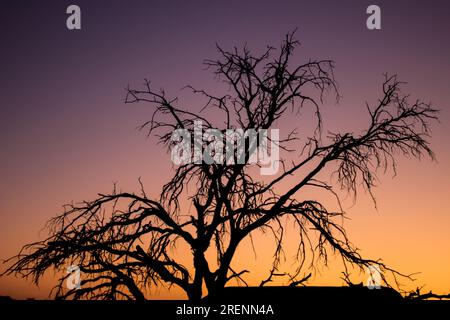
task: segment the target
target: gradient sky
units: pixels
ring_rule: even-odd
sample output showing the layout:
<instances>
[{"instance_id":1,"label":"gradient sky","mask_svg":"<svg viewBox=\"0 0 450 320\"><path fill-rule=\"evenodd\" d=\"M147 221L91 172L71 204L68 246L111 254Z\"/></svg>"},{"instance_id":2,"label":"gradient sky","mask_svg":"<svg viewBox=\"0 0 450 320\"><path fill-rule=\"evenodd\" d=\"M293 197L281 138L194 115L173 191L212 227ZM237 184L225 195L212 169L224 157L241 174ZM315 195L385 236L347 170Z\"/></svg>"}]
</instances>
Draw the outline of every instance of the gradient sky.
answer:
<instances>
[{"instance_id":1,"label":"gradient sky","mask_svg":"<svg viewBox=\"0 0 450 320\"><path fill-rule=\"evenodd\" d=\"M212 90L220 88L210 72L203 70L202 59L217 57L215 43L225 48L246 45L259 53L268 45L278 46L286 32L298 28L297 36L302 44L295 55L299 62L312 58L330 58L336 62L336 76L342 98L338 105L328 98L324 107L326 126L334 130L351 131L363 127L368 122L364 101L374 102L379 96L383 73L398 74L400 79L407 82L405 89L412 97L430 101L441 110L440 124L433 127L432 145L437 155L437 162L398 158L398 175L392 180L392 173L383 176L375 194L378 200L378 210L374 209L370 197L362 193L354 207L350 201L345 205L351 219L346 222L350 238L367 257L378 258L405 273L420 272L413 283L404 283L409 289L424 285L424 289L442 293L450 291L450 147L448 142L450 117L450 41L450 5L444 1L274 1L25 1L9 0L0 2L0 138L0 259L16 254L22 245L42 238L46 233L39 232L49 218L61 212L63 203L94 198L97 193L110 191L115 181L122 190L137 191L137 178L142 177L150 195L157 195L170 173L170 159L156 143L135 128L151 115L151 106L123 104L127 84L137 87L147 78L170 94L185 97L190 104L200 103L180 89L187 84ZM46 298L54 278L51 273L39 289L27 281L10 277L0 279L0 295ZM82 9L82 31L68 31L65 26L66 6L77 3ZM315 276L311 284L341 285L339 265L333 264ZM379 4L382 12L382 30L368 31L365 26L366 9L369 4ZM263 254L256 258L237 254L238 264L263 264L268 258ZM264 278L266 269L256 269L251 279ZM160 297L177 297L177 293L162 293Z\"/></svg>"}]
</instances>

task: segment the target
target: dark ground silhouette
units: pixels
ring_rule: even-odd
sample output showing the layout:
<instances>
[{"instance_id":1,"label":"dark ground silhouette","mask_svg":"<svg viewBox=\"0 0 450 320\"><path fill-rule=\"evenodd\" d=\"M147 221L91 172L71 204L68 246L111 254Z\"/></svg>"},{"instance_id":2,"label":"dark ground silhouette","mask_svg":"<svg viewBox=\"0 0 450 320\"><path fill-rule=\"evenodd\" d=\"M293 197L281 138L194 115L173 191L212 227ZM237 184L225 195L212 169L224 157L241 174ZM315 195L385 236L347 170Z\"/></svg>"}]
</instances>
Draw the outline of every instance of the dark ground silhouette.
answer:
<instances>
[{"instance_id":1,"label":"dark ground silhouette","mask_svg":"<svg viewBox=\"0 0 450 320\"><path fill-rule=\"evenodd\" d=\"M221 296L213 299L206 298L196 304L187 300L145 301L127 301L45 300L14 300L9 297L0 297L0 307L3 313L10 312L20 319L33 318L37 315L45 315L46 319L60 319L68 314L82 318L90 319L98 317L103 319L107 318L118 319L136 318L155 319L300 319L304 318L321 319L338 316L352 319L369 318L385 319L393 316L428 319L432 317L446 315L450 310L450 301L438 300L429 301L404 299L398 292L390 288L370 289L363 286L339 287L286 287L228 287L223 290ZM220 314L227 306L236 313L242 313L242 306L257 305L260 311L262 307L270 305L274 314L254 314ZM210 312L207 317L203 315L177 315L177 308L201 307L210 307Z\"/></svg>"}]
</instances>

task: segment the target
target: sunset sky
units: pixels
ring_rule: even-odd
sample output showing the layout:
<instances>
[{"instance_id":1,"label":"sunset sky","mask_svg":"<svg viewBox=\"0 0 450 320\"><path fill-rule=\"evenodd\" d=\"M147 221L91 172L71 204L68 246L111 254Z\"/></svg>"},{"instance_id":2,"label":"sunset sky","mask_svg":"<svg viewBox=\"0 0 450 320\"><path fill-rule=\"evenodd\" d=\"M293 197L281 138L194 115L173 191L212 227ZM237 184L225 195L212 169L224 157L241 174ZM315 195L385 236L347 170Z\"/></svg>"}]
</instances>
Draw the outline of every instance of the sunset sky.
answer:
<instances>
[{"instance_id":1,"label":"sunset sky","mask_svg":"<svg viewBox=\"0 0 450 320\"><path fill-rule=\"evenodd\" d=\"M405 290L420 287L438 293L450 293L450 125L450 7L447 1L277 1L203 1L25 1L9 0L0 2L0 138L0 260L17 254L22 245L41 239L47 235L42 230L47 220L61 212L63 203L95 198L97 193L111 191L114 182L124 191L138 191L137 179L141 177L150 196L157 197L163 184L171 177L170 156L152 139L136 128L151 116L152 106L123 104L127 85L139 87L147 77L156 88L161 88L187 105L198 105L203 102L181 89L188 84L213 91L223 87L202 64L204 59L217 58L216 43L225 48L247 45L253 51L262 52L267 45L278 46L286 33L298 28L296 36L301 43L294 57L300 63L311 59L331 59L335 61L335 74L342 98L337 104L331 95L323 104L324 127L333 131L357 131L366 126L369 121L365 103L375 103L380 94L384 73L397 74L400 80L405 81L404 92L411 94L411 100L422 99L440 109L439 122L433 125L431 142L438 161L406 159L398 155L398 173L393 179L393 172L382 175L375 192L379 207L375 209L370 196L361 191L354 206L350 198L343 203L351 219L345 222L349 237L365 257L384 259L385 263L405 273L416 273L414 282L404 280ZM50 272L39 288L28 281L12 277L0 277L0 294L20 298L48 298L49 289L55 284L55 278ZM255 257L244 252L245 245L236 257L236 264L250 267L255 272L247 278L256 284L267 275L269 254L263 252ZM327 268L320 268L308 285L342 285L340 264L332 261ZM71 4L79 4L82 14L82 30L70 31L66 28L66 7ZM366 29L366 7L375 3L381 7L382 30ZM163 292L158 293L161 298L183 297L177 292ZM287 120L295 125L296 118Z\"/></svg>"}]
</instances>

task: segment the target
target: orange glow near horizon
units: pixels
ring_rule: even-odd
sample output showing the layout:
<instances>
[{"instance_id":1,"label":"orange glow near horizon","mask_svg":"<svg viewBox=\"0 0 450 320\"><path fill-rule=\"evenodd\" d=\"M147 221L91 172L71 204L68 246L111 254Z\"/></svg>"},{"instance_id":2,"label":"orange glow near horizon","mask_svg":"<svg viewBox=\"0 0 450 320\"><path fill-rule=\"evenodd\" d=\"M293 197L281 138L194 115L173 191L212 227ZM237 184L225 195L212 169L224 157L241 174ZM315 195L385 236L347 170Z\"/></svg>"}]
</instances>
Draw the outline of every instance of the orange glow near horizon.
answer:
<instances>
[{"instance_id":1,"label":"orange glow near horizon","mask_svg":"<svg viewBox=\"0 0 450 320\"><path fill-rule=\"evenodd\" d=\"M398 175L393 179L388 175L382 176L380 187L376 189L378 209L376 210L370 197L361 192L354 207L350 199L344 202L350 220L344 221L350 240L360 248L363 257L380 258L389 266L405 274L414 274L415 281L399 278L404 290L412 290L425 284L424 290L432 290L437 293L449 292L450 284L450 276L448 272L450 264L450 253L444 249L450 245L450 238L447 232L450 218L446 211L450 204L446 196L448 190L441 188L424 188L423 185L431 185L432 181L445 180L440 170L442 162L450 158L449 154L438 153L439 162L433 163L428 161L400 160ZM244 277L250 285L257 285L268 276L274 246L269 237L257 233L254 239L256 250L256 256L248 240L243 242L235 256L233 267L237 270L247 269L252 272ZM38 234L46 220L53 215L38 215L28 218L27 223L19 215L10 221L10 227L1 236L8 237L9 241L3 241L0 250L6 257L16 254L21 245L42 238L45 234ZM64 198L63 191L77 195L74 188L78 189L78 199L90 198L86 195L99 191L94 183L74 186L60 185L55 183L47 190L41 189L33 202L10 199L11 211L25 213L32 209L36 212L58 212L58 206L53 203L50 208L43 199ZM10 295L16 298L47 298L51 288L56 282L57 277L50 272L44 279L38 289L29 281L12 277L0 278L1 287L0 295ZM344 270L340 260L332 257L327 267L319 264L308 285L344 285L341 277ZM178 289L169 290L163 288L152 291L152 298L165 299L185 299L184 293ZM292 265L296 246L295 242L285 241L286 262L282 264L281 272L293 272ZM155 174L162 171L166 176L168 171L155 167L152 176L148 175L143 176L143 181L155 181ZM351 279L355 282L365 281L366 274L354 270ZM118 185L124 190L136 190L138 183L128 180L130 185ZM274 281L269 285L286 284L286 277ZM104 186L103 190L111 189L110 181L100 181ZM150 191L156 196L158 189L156 184ZM306 274L312 271L306 268L301 272ZM160 167L168 166L167 162ZM161 183L165 180L160 176ZM170 156L164 154L162 158Z\"/></svg>"}]
</instances>

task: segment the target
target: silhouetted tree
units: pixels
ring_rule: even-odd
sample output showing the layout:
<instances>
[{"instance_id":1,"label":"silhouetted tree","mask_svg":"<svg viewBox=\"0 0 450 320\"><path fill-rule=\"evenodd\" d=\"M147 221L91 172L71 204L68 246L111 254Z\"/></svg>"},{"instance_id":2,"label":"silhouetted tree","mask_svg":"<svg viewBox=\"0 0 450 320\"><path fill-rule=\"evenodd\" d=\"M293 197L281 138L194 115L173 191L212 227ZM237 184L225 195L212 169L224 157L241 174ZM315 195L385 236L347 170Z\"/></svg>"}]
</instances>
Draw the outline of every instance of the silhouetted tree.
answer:
<instances>
[{"instance_id":1,"label":"silhouetted tree","mask_svg":"<svg viewBox=\"0 0 450 320\"><path fill-rule=\"evenodd\" d=\"M272 235L275 243L273 266L269 277L260 284L268 283L277 274L283 249L283 240L287 232L296 232L299 236L296 273L288 275L293 284L300 283L310 275L298 280L307 256L315 254L325 264L330 253L338 254L346 264L364 268L370 265L378 265L382 271L400 274L380 261L363 258L349 240L341 222L345 214L340 205L338 191L356 193L360 186L372 194L377 172L396 166L396 153L419 158L423 155L435 158L428 142L430 120L436 120L437 111L429 104L418 101L410 104L407 97L401 93L401 84L395 76L386 76L382 86L381 97L374 106L368 106L368 127L360 133L323 133L321 114L322 96L329 91L338 98L332 60L312 60L294 66L291 58L298 43L289 32L278 50L270 46L262 55L255 55L246 47L229 51L217 47L221 58L204 62L230 88L222 97L188 87L205 98L206 104L199 113L180 107L177 98L171 98L163 91L154 91L147 80L142 90L127 89L126 103L148 102L155 107L151 120L142 125L150 134L158 131L159 141L169 148L173 145L172 134L176 129L194 130L194 121L201 121L203 130L214 128L224 130L239 127L243 129L270 129L280 125L282 119L292 115L300 117L299 110L312 105L315 111L314 128L310 136L299 137L292 131L278 142L284 156L280 160L281 171L273 177L260 177L250 172L249 155L251 148L246 148L245 164L189 163L177 166L172 179L163 186L160 199L151 199L146 196L142 182L139 194L114 191L109 194L101 194L94 200L66 206L62 214L50 220L48 224L49 235L47 239L25 246L17 256L12 258L6 273L31 277L37 284L48 269L63 271L69 265L78 265L83 275L80 289L67 291L63 284L68 275L64 273L55 289L57 298L117 299L121 298L144 299L151 286L173 285L181 287L190 299L197 300L206 294L214 296L232 279L241 279L246 270L233 270L232 263L237 249L243 240L260 230ZM330 193L336 197L339 210L329 210L321 201L301 197L298 192L307 188L316 188ZM182 262L177 250L181 247L190 249L192 266ZM180 199L192 202L195 213L191 215L184 211ZM220 125L205 115L210 110L222 113ZM328 178L333 174L337 176L337 185L319 178L319 174ZM207 258L207 252L215 252L216 261ZM195 187L193 195L186 190L188 185ZM290 220L290 228L286 227L285 220ZM299 154L293 153L292 144Z\"/></svg>"}]
</instances>

